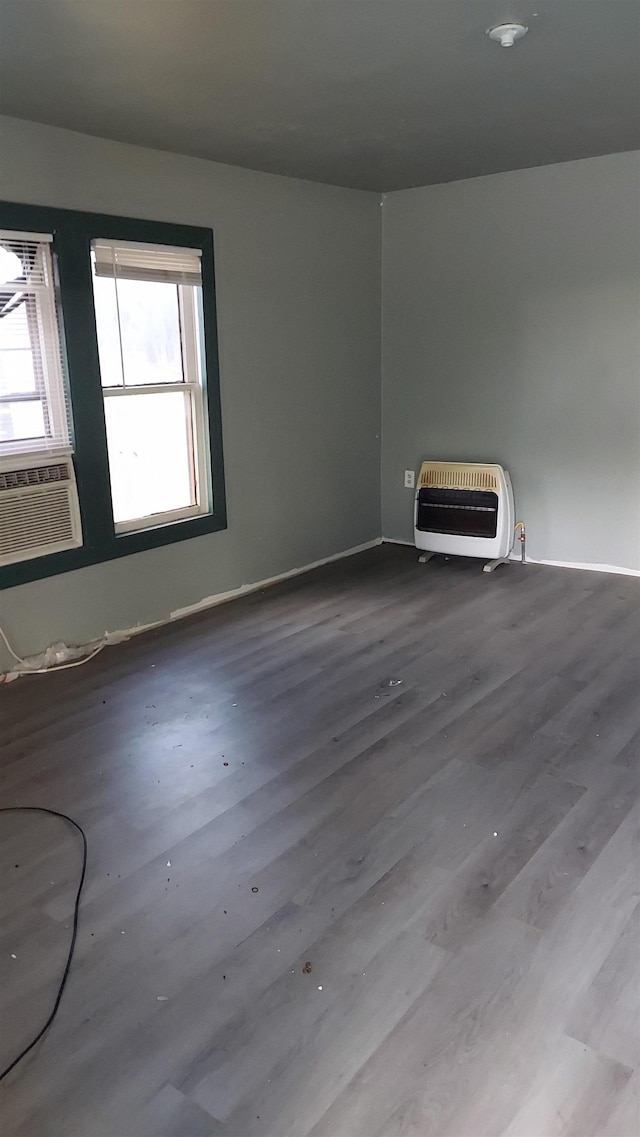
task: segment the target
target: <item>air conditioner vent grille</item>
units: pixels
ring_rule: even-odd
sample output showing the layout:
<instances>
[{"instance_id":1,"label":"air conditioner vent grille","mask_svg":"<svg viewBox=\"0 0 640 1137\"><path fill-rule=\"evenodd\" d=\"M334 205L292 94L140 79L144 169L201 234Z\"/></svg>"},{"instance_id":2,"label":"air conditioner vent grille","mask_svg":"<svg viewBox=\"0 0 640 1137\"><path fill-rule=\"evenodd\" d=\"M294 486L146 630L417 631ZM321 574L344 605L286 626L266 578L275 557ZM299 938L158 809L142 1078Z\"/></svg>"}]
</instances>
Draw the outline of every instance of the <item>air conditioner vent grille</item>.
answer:
<instances>
[{"instance_id":1,"label":"air conditioner vent grille","mask_svg":"<svg viewBox=\"0 0 640 1137\"><path fill-rule=\"evenodd\" d=\"M13 491L30 487L70 481L70 473L68 463L64 462L54 464L7 471L0 471L0 493L7 491Z\"/></svg>"},{"instance_id":2,"label":"air conditioner vent grille","mask_svg":"<svg viewBox=\"0 0 640 1137\"><path fill-rule=\"evenodd\" d=\"M77 544L68 487L62 487L17 496L0 501L0 557L12 557L20 553L24 556L32 550L47 551L53 546Z\"/></svg>"}]
</instances>

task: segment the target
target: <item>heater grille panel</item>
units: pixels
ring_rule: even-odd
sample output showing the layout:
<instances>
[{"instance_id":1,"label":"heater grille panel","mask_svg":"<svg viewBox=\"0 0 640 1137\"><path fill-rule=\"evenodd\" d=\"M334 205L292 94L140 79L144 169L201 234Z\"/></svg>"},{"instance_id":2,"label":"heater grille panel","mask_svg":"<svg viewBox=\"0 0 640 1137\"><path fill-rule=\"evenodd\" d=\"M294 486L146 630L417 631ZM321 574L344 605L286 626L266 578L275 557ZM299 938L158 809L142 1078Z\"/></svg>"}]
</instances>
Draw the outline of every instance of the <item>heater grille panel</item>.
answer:
<instances>
[{"instance_id":1,"label":"heater grille panel","mask_svg":"<svg viewBox=\"0 0 640 1137\"><path fill-rule=\"evenodd\" d=\"M419 531L443 534L451 534L474 538L495 538L497 529L498 507L498 495L492 492L473 490L452 490L424 487L419 490L418 496L416 526Z\"/></svg>"},{"instance_id":2,"label":"heater grille panel","mask_svg":"<svg viewBox=\"0 0 640 1137\"><path fill-rule=\"evenodd\" d=\"M421 468L419 482L419 487L431 487L491 490L495 492L498 488L498 479L493 468L489 466L477 465L468 465L453 463L423 463Z\"/></svg>"}]
</instances>

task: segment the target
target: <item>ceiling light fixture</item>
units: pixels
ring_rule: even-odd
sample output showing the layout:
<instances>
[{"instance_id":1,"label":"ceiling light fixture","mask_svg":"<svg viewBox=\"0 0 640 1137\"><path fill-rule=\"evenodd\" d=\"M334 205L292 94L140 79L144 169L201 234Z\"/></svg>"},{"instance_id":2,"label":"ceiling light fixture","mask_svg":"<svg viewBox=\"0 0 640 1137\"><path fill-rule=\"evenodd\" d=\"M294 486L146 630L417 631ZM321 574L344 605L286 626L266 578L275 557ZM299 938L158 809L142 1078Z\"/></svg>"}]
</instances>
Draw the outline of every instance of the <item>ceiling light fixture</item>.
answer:
<instances>
[{"instance_id":1,"label":"ceiling light fixture","mask_svg":"<svg viewBox=\"0 0 640 1137\"><path fill-rule=\"evenodd\" d=\"M510 23L504 23L496 26L487 30L487 34L492 41L497 42L504 48L511 48L517 40L522 38L527 34L528 28L522 24Z\"/></svg>"}]
</instances>

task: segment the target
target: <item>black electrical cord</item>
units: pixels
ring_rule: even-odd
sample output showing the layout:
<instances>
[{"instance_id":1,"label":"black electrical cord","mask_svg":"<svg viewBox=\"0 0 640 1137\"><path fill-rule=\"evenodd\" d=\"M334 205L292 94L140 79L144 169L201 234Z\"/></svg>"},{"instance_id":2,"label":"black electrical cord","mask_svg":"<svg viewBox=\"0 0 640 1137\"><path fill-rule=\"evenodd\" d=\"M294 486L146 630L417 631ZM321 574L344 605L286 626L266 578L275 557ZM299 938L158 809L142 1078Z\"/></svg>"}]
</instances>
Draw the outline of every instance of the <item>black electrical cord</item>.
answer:
<instances>
[{"instance_id":1,"label":"black electrical cord","mask_svg":"<svg viewBox=\"0 0 640 1137\"><path fill-rule=\"evenodd\" d=\"M73 927L67 959L52 1010L43 1026L35 1037L0 1074L0 1081L6 1077L15 1067L36 1045L44 1035L53 1021L58 1010L70 970L76 943L79 914L80 898L86 874L87 860L87 843L86 836L81 826L69 816L60 812L42 807L28 806L0 808L0 813L17 812L39 812L60 818L72 825L81 835L83 847L82 867L74 904Z\"/></svg>"}]
</instances>

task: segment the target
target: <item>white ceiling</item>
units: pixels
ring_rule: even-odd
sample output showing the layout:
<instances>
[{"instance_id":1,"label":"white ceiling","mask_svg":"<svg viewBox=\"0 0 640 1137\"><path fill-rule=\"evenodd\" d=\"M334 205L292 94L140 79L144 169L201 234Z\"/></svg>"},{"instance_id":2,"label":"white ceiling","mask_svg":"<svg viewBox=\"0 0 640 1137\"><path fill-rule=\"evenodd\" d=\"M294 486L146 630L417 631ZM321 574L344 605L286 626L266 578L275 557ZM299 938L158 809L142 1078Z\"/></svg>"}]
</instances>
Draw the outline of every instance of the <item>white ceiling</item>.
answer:
<instances>
[{"instance_id":1,"label":"white ceiling","mask_svg":"<svg viewBox=\"0 0 640 1137\"><path fill-rule=\"evenodd\" d=\"M268 171L347 186L384 191L632 149L640 146L640 0L86 0L0 0L0 107L4 113L111 138ZM528 36L508 51L489 41L485 29L508 19L529 25Z\"/></svg>"}]
</instances>

